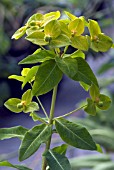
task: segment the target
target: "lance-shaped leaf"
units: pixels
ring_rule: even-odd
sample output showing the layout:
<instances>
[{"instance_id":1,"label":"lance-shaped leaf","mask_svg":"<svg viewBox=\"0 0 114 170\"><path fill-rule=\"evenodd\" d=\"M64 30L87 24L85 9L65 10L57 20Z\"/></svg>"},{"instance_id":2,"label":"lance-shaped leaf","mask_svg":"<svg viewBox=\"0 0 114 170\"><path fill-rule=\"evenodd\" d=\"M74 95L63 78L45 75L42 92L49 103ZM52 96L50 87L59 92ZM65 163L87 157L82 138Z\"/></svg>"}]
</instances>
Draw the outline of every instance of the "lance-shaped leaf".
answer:
<instances>
[{"instance_id":1,"label":"lance-shaped leaf","mask_svg":"<svg viewBox=\"0 0 114 170\"><path fill-rule=\"evenodd\" d=\"M83 36L79 35L81 36L74 36L71 38L72 44L71 44L73 47L78 49L81 50L87 51L89 47L89 46L88 42L87 37Z\"/></svg>"},{"instance_id":2,"label":"lance-shaped leaf","mask_svg":"<svg viewBox=\"0 0 114 170\"><path fill-rule=\"evenodd\" d=\"M20 170L33 170L29 168L22 165L14 165L7 161L0 161L0 166L3 167L9 167L14 168Z\"/></svg>"},{"instance_id":3,"label":"lance-shaped leaf","mask_svg":"<svg viewBox=\"0 0 114 170\"><path fill-rule=\"evenodd\" d=\"M97 150L97 149L96 145L91 136L85 127L82 126L71 122L63 118L58 118L60 119L55 119L55 124L57 131L62 139L64 141L68 144L77 148L88 150Z\"/></svg>"},{"instance_id":4,"label":"lance-shaped leaf","mask_svg":"<svg viewBox=\"0 0 114 170\"><path fill-rule=\"evenodd\" d=\"M89 114L94 116L95 114L96 116L96 106L94 102L95 101L93 101L89 98L87 98L87 105L84 110L86 112Z\"/></svg>"},{"instance_id":5,"label":"lance-shaped leaf","mask_svg":"<svg viewBox=\"0 0 114 170\"><path fill-rule=\"evenodd\" d=\"M45 41L44 40L44 36L45 36L43 32L37 31L36 31L31 34L27 36L26 35L26 39L34 44L39 45L45 45L49 44Z\"/></svg>"},{"instance_id":6,"label":"lance-shaped leaf","mask_svg":"<svg viewBox=\"0 0 114 170\"><path fill-rule=\"evenodd\" d=\"M72 35L76 35L77 36L81 35L84 31L84 22L80 19L78 18L74 20L69 23L68 27L71 32Z\"/></svg>"},{"instance_id":7,"label":"lance-shaped leaf","mask_svg":"<svg viewBox=\"0 0 114 170\"><path fill-rule=\"evenodd\" d=\"M102 110L106 110L110 107L111 103L111 99L107 96L103 94L100 94L99 97L99 102L97 103L96 104L97 107Z\"/></svg>"},{"instance_id":8,"label":"lance-shaped leaf","mask_svg":"<svg viewBox=\"0 0 114 170\"><path fill-rule=\"evenodd\" d=\"M12 39L16 39L16 40L20 38L25 34L26 30L26 28L28 27L24 26L20 28L13 34Z\"/></svg>"},{"instance_id":9,"label":"lance-shaped leaf","mask_svg":"<svg viewBox=\"0 0 114 170\"><path fill-rule=\"evenodd\" d=\"M55 61L51 60L49 61L47 61L40 65L38 71L36 75L35 81L33 85L33 90L32 88L33 95L40 95L44 94L48 92L54 88L54 86L58 84L62 78L62 73L60 69L58 67Z\"/></svg>"},{"instance_id":10,"label":"lance-shaped leaf","mask_svg":"<svg viewBox=\"0 0 114 170\"><path fill-rule=\"evenodd\" d=\"M29 130L25 135L22 141L19 152L19 160L22 161L26 159L36 152L42 143L46 142L49 138L51 134L51 124L50 126L43 124L36 126Z\"/></svg>"},{"instance_id":11,"label":"lance-shaped leaf","mask_svg":"<svg viewBox=\"0 0 114 170\"><path fill-rule=\"evenodd\" d=\"M49 150L42 156L46 156L45 157L49 166L50 170L71 170L71 166L67 158L66 156L65 158L65 156L58 153L51 151L53 150Z\"/></svg>"},{"instance_id":12,"label":"lance-shaped leaf","mask_svg":"<svg viewBox=\"0 0 114 170\"><path fill-rule=\"evenodd\" d=\"M64 34L60 34L57 38L51 40L50 42L50 46L54 48L58 48L66 46L71 44L71 41L69 37Z\"/></svg>"},{"instance_id":13,"label":"lance-shaped leaf","mask_svg":"<svg viewBox=\"0 0 114 170\"><path fill-rule=\"evenodd\" d=\"M85 83L86 84L90 85L91 87L91 84L96 84L94 85L98 86L98 83L96 78L93 72L87 62L82 58L81 57L77 57L76 59L78 64L78 71L74 77L72 79L76 81L81 81Z\"/></svg>"},{"instance_id":14,"label":"lance-shaped leaf","mask_svg":"<svg viewBox=\"0 0 114 170\"><path fill-rule=\"evenodd\" d=\"M17 98L11 98L9 99L4 103L5 107L11 111L16 113L20 113L23 109L22 108L18 108L17 106L20 102L21 104L21 100Z\"/></svg>"},{"instance_id":15,"label":"lance-shaped leaf","mask_svg":"<svg viewBox=\"0 0 114 170\"><path fill-rule=\"evenodd\" d=\"M16 137L22 140L25 134L25 133L29 130L21 126L15 126L17 127L5 128L1 128L0 131L0 140L8 139L11 138Z\"/></svg>"},{"instance_id":16,"label":"lance-shaped leaf","mask_svg":"<svg viewBox=\"0 0 114 170\"><path fill-rule=\"evenodd\" d=\"M35 64L39 62L43 62L47 60L54 59L55 55L54 53L48 50L42 50L40 51L36 54L29 55L29 56L25 58L21 61L20 60L19 64Z\"/></svg>"},{"instance_id":17,"label":"lance-shaped leaf","mask_svg":"<svg viewBox=\"0 0 114 170\"><path fill-rule=\"evenodd\" d=\"M57 57L56 58L56 62L61 71L65 74L70 77L73 77L77 72L78 71L77 60L70 57L63 58Z\"/></svg>"}]
</instances>

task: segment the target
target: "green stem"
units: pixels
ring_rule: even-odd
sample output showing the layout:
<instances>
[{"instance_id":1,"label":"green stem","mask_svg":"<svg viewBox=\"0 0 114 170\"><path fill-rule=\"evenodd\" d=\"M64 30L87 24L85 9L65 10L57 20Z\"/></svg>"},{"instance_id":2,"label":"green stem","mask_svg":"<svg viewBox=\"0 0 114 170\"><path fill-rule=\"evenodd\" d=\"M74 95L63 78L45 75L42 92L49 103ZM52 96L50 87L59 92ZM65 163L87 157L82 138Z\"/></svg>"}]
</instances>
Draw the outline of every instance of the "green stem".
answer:
<instances>
[{"instance_id":1,"label":"green stem","mask_svg":"<svg viewBox=\"0 0 114 170\"><path fill-rule=\"evenodd\" d=\"M62 118L70 115L78 111L87 106L88 105L83 105L85 106L81 106L81 107L74 110L61 116L55 118Z\"/></svg>"},{"instance_id":2,"label":"green stem","mask_svg":"<svg viewBox=\"0 0 114 170\"><path fill-rule=\"evenodd\" d=\"M57 86L55 86L53 90L52 100L51 104L50 115L49 120L49 124L53 126L53 121L54 115L55 105L57 93ZM51 135L49 139L46 144L46 147L44 152L46 152L50 147L52 135ZM42 170L46 170L47 163L45 158L44 156L42 166Z\"/></svg>"},{"instance_id":3,"label":"green stem","mask_svg":"<svg viewBox=\"0 0 114 170\"><path fill-rule=\"evenodd\" d=\"M40 104L41 107L47 119L48 119L48 115L46 111L41 102L39 98L36 96L37 99L39 104Z\"/></svg>"}]
</instances>

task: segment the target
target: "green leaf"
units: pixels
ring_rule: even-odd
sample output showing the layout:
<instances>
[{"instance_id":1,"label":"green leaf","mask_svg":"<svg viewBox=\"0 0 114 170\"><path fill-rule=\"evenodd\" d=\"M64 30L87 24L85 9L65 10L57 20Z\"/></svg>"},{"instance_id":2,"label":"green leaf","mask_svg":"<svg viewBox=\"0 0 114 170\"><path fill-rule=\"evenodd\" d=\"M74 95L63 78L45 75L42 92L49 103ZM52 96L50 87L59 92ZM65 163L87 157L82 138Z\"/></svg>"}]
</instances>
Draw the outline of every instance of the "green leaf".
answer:
<instances>
[{"instance_id":1,"label":"green leaf","mask_svg":"<svg viewBox=\"0 0 114 170\"><path fill-rule=\"evenodd\" d=\"M92 37L97 36L99 35L97 34L101 34L101 30L99 25L97 21L93 20L89 20L89 22L88 26L90 34Z\"/></svg>"},{"instance_id":2,"label":"green leaf","mask_svg":"<svg viewBox=\"0 0 114 170\"><path fill-rule=\"evenodd\" d=\"M3 161L1 162L0 160L0 166L4 166L2 167L6 166L4 167L10 167L20 170L33 170L29 168L22 165L14 165L7 161Z\"/></svg>"},{"instance_id":3,"label":"green leaf","mask_svg":"<svg viewBox=\"0 0 114 170\"><path fill-rule=\"evenodd\" d=\"M67 150L68 146L67 144L63 144L60 146L55 147L51 150L54 152L58 153L62 155L65 155Z\"/></svg>"},{"instance_id":4,"label":"green leaf","mask_svg":"<svg viewBox=\"0 0 114 170\"><path fill-rule=\"evenodd\" d=\"M26 28L28 27L24 26L20 28L13 34L12 39L16 39L16 40L20 38L25 34L26 30Z\"/></svg>"},{"instance_id":5,"label":"green leaf","mask_svg":"<svg viewBox=\"0 0 114 170\"><path fill-rule=\"evenodd\" d=\"M93 101L94 101L98 98L100 94L100 90L99 90L98 86L97 86L94 84L92 84L89 90L90 95Z\"/></svg>"},{"instance_id":6,"label":"green leaf","mask_svg":"<svg viewBox=\"0 0 114 170\"><path fill-rule=\"evenodd\" d=\"M90 87L87 83L86 85L85 83L80 81L80 85L83 87L85 91L88 91Z\"/></svg>"},{"instance_id":7,"label":"green leaf","mask_svg":"<svg viewBox=\"0 0 114 170\"><path fill-rule=\"evenodd\" d=\"M88 23L85 18L84 16L80 16L79 19L80 19L84 22L84 26L87 27L88 27Z\"/></svg>"},{"instance_id":8,"label":"green leaf","mask_svg":"<svg viewBox=\"0 0 114 170\"><path fill-rule=\"evenodd\" d=\"M76 51L70 55L71 58L75 58L80 57L84 59L85 59L85 54L80 50L78 50Z\"/></svg>"},{"instance_id":9,"label":"green leaf","mask_svg":"<svg viewBox=\"0 0 114 170\"><path fill-rule=\"evenodd\" d=\"M50 12L44 15L44 17L43 26L44 26L49 22L53 20L58 20L56 19L60 18L60 11L56 11L54 12Z\"/></svg>"},{"instance_id":10,"label":"green leaf","mask_svg":"<svg viewBox=\"0 0 114 170\"><path fill-rule=\"evenodd\" d=\"M21 70L21 75L24 77L26 77L28 73L30 70L30 68L23 68L22 72Z\"/></svg>"},{"instance_id":11,"label":"green leaf","mask_svg":"<svg viewBox=\"0 0 114 170\"><path fill-rule=\"evenodd\" d=\"M51 125L39 124L41 125L38 125L29 130L25 135L22 141L19 152L19 160L22 161L26 159L36 152L42 143L46 142L49 138L51 135Z\"/></svg>"},{"instance_id":12,"label":"green leaf","mask_svg":"<svg viewBox=\"0 0 114 170\"><path fill-rule=\"evenodd\" d=\"M55 62L56 61L51 60L49 61L47 61L40 65L38 71L36 75L35 82L34 82L32 91L34 96L37 95L37 96L40 95L44 94L48 92L54 88L54 86L58 84L62 78L62 74L61 70L60 70Z\"/></svg>"},{"instance_id":13,"label":"green leaf","mask_svg":"<svg viewBox=\"0 0 114 170\"><path fill-rule=\"evenodd\" d=\"M107 96L103 94L100 94L99 97L99 102L97 103L96 104L97 107L102 110L106 110L110 107L111 103L111 99Z\"/></svg>"},{"instance_id":14,"label":"green leaf","mask_svg":"<svg viewBox=\"0 0 114 170\"><path fill-rule=\"evenodd\" d=\"M64 119L65 118L58 118L60 119L55 119L55 124L57 131L62 139L64 141L68 144L77 148L89 150L97 150L96 145L89 133L86 129L86 128L74 123Z\"/></svg>"},{"instance_id":15,"label":"green leaf","mask_svg":"<svg viewBox=\"0 0 114 170\"><path fill-rule=\"evenodd\" d=\"M17 106L20 102L21 104L21 100L17 98L10 98L12 99L8 99L4 104L6 108L13 112L18 113L22 112L23 109L21 108L20 110Z\"/></svg>"},{"instance_id":16,"label":"green leaf","mask_svg":"<svg viewBox=\"0 0 114 170\"><path fill-rule=\"evenodd\" d=\"M23 89L24 87L25 86L27 82L32 82L35 78L35 76L38 70L39 66L33 66L28 73L23 82L22 87Z\"/></svg>"},{"instance_id":17,"label":"green leaf","mask_svg":"<svg viewBox=\"0 0 114 170\"><path fill-rule=\"evenodd\" d=\"M96 78L93 72L88 64L83 58L79 57L76 58L78 66L78 71L74 77L72 79L76 81L81 81L85 83L86 84L90 85L91 87L91 84L96 84L94 85L98 86L98 83Z\"/></svg>"},{"instance_id":18,"label":"green leaf","mask_svg":"<svg viewBox=\"0 0 114 170\"><path fill-rule=\"evenodd\" d=\"M49 22L48 23L47 25L46 23L46 27L45 25L44 30L45 36L48 36L52 38L55 38L59 36L61 32L59 24L57 20L53 20Z\"/></svg>"},{"instance_id":19,"label":"green leaf","mask_svg":"<svg viewBox=\"0 0 114 170\"><path fill-rule=\"evenodd\" d=\"M23 82L24 81L24 77L22 76L14 75L12 75L7 78L9 79L13 79Z\"/></svg>"},{"instance_id":20,"label":"green leaf","mask_svg":"<svg viewBox=\"0 0 114 170\"><path fill-rule=\"evenodd\" d=\"M97 150L99 153L103 153L103 151L100 145L98 144L96 144L97 148Z\"/></svg>"},{"instance_id":21,"label":"green leaf","mask_svg":"<svg viewBox=\"0 0 114 170\"><path fill-rule=\"evenodd\" d=\"M110 162L112 161L108 162L102 163L94 167L93 170L113 170L114 168L114 162Z\"/></svg>"},{"instance_id":22,"label":"green leaf","mask_svg":"<svg viewBox=\"0 0 114 170\"><path fill-rule=\"evenodd\" d=\"M77 17L69 12L68 11L64 11L67 16L68 16L70 20L75 20Z\"/></svg>"},{"instance_id":23,"label":"green leaf","mask_svg":"<svg viewBox=\"0 0 114 170\"><path fill-rule=\"evenodd\" d=\"M70 77L73 77L77 72L78 68L77 64L77 60L73 58L69 57L65 58L56 57L55 59L58 66L63 73Z\"/></svg>"},{"instance_id":24,"label":"green leaf","mask_svg":"<svg viewBox=\"0 0 114 170\"><path fill-rule=\"evenodd\" d=\"M68 25L66 23L65 24L63 20L59 20L60 30L61 28L62 33L68 36L69 38L71 35L71 33L69 29L68 30Z\"/></svg>"},{"instance_id":25,"label":"green leaf","mask_svg":"<svg viewBox=\"0 0 114 170\"><path fill-rule=\"evenodd\" d=\"M31 89L28 89L22 96L22 101L25 101L27 106L29 104L30 104L31 101L33 96L32 97L32 93Z\"/></svg>"},{"instance_id":26,"label":"green leaf","mask_svg":"<svg viewBox=\"0 0 114 170\"><path fill-rule=\"evenodd\" d=\"M31 118L32 116L33 121L40 121L44 123L47 123L47 119L45 118L40 117L39 115L33 112L31 113L30 114Z\"/></svg>"},{"instance_id":27,"label":"green leaf","mask_svg":"<svg viewBox=\"0 0 114 170\"><path fill-rule=\"evenodd\" d=\"M71 170L71 167L69 162L67 158L66 156L65 158L65 156L52 151L53 150L49 150L44 154L43 154L45 157L49 166L50 170Z\"/></svg>"},{"instance_id":28,"label":"green leaf","mask_svg":"<svg viewBox=\"0 0 114 170\"><path fill-rule=\"evenodd\" d=\"M76 19L70 22L68 26L68 28L71 32L72 35L76 35L77 36L81 35L84 31L84 23L81 19L77 18Z\"/></svg>"},{"instance_id":29,"label":"green leaf","mask_svg":"<svg viewBox=\"0 0 114 170\"><path fill-rule=\"evenodd\" d=\"M42 50L40 51L36 54L29 55L29 56L25 58L21 61L20 60L19 64L35 64L39 62L43 62L47 60L54 59L55 55L54 53L48 50Z\"/></svg>"},{"instance_id":30,"label":"green leaf","mask_svg":"<svg viewBox=\"0 0 114 170\"><path fill-rule=\"evenodd\" d=\"M42 32L43 30L43 29L37 26L32 27L34 26L31 27L26 30L26 32L27 36L37 31Z\"/></svg>"},{"instance_id":31,"label":"green leaf","mask_svg":"<svg viewBox=\"0 0 114 170\"><path fill-rule=\"evenodd\" d=\"M100 52L104 52L108 51L111 47L113 43L112 39L110 37L103 34L99 34L99 35L92 39L91 46L92 49L97 52L100 51Z\"/></svg>"},{"instance_id":32,"label":"green leaf","mask_svg":"<svg viewBox=\"0 0 114 170\"><path fill-rule=\"evenodd\" d=\"M26 106L23 110L24 113L27 113L37 111L39 110L39 106L38 103L34 102L29 103L31 104L26 105Z\"/></svg>"},{"instance_id":33,"label":"green leaf","mask_svg":"<svg viewBox=\"0 0 114 170\"><path fill-rule=\"evenodd\" d=\"M96 114L96 107L94 102L89 98L87 98L87 105L84 110L86 112L91 115L95 116Z\"/></svg>"},{"instance_id":34,"label":"green leaf","mask_svg":"<svg viewBox=\"0 0 114 170\"><path fill-rule=\"evenodd\" d=\"M15 126L17 127L5 128L1 128L0 131L0 140L9 139L10 138L17 137L22 140L25 134L25 133L29 130L21 126Z\"/></svg>"},{"instance_id":35,"label":"green leaf","mask_svg":"<svg viewBox=\"0 0 114 170\"><path fill-rule=\"evenodd\" d=\"M73 36L71 39L72 43L71 45L75 48L79 49L80 50L88 51L89 46L88 42L87 37L83 36L75 36L77 35Z\"/></svg>"},{"instance_id":36,"label":"green leaf","mask_svg":"<svg viewBox=\"0 0 114 170\"><path fill-rule=\"evenodd\" d=\"M68 36L67 36L63 34L60 35L56 38L51 40L50 42L50 46L54 48L58 48L66 46L71 44L71 41Z\"/></svg>"},{"instance_id":37,"label":"green leaf","mask_svg":"<svg viewBox=\"0 0 114 170\"><path fill-rule=\"evenodd\" d=\"M32 22L38 22L39 23L40 21L40 24L43 20L44 19L43 14L37 13L35 14L34 14L28 19L27 23L28 25Z\"/></svg>"},{"instance_id":38,"label":"green leaf","mask_svg":"<svg viewBox=\"0 0 114 170\"><path fill-rule=\"evenodd\" d=\"M43 32L37 31L36 31L31 34L27 36L26 35L26 39L34 44L39 45L46 45L49 43L45 41L44 40L44 36L45 36Z\"/></svg>"}]
</instances>

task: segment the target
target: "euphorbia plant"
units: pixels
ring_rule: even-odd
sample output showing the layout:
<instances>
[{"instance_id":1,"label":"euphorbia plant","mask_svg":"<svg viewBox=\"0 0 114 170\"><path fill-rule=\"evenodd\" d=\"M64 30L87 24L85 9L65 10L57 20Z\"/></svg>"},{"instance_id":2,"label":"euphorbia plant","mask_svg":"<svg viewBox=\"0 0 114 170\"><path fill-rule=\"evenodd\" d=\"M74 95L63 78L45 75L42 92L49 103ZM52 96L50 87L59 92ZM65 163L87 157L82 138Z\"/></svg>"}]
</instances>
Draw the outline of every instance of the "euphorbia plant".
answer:
<instances>
[{"instance_id":1,"label":"euphorbia plant","mask_svg":"<svg viewBox=\"0 0 114 170\"><path fill-rule=\"evenodd\" d=\"M95 150L99 151L101 150L100 146L93 141L92 137L89 133L86 128L80 125L74 123L67 120L66 117L72 114L81 109L84 109L88 114L95 115L96 113L96 108L104 110L108 109L111 103L110 97L100 93L98 82L94 74L85 59L85 55L84 51L86 51L90 48L97 52L105 52L110 49L113 45L112 39L108 36L101 32L100 26L96 21L92 20L86 21L83 16L77 17L68 12L65 12L66 16L66 19L62 19L60 16L60 11L55 12L51 12L44 15L39 13L35 14L30 17L25 25L15 32L12 38L17 39L21 38L24 34L28 34L25 39L37 45L38 45L38 49L32 54L23 59L19 64L33 64L32 68L23 68L21 75L22 76L12 75L8 78L15 79L22 82L22 90L27 83L30 83L30 88L24 92L21 99L16 98L12 98L6 101L5 104L6 107L13 112L18 113L20 112L29 113L33 120L41 123L31 129L27 129L23 127L19 126L10 128L6 128L0 129L0 139L4 139L14 137L18 137L21 141L21 145L19 149L19 160L22 161L28 158L37 151L41 144L45 142L45 150L42 154L42 170L50 169L51 170L70 170L71 166L66 156L65 156L67 148L70 145L74 147L86 150ZM90 98L87 98L87 104L70 112L65 114L58 117L54 114L54 110L56 101L57 89L59 82L61 81L64 74L66 74L71 80L78 81L83 88L90 93ZM39 96L47 93L53 89L52 100L50 109L50 113L48 114L39 99ZM60 137L64 142L65 144L58 146L54 148L50 149L51 140L53 133L58 133ZM0 162L0 166L9 166L20 169L30 169L19 165L13 165L6 161ZM67 51L70 45L76 49L75 53L68 54ZM41 107L43 111L45 116L41 118L38 114L39 106ZM88 29L88 35L84 35L85 27L89 28ZM38 102L32 101L35 96Z\"/></svg>"}]
</instances>

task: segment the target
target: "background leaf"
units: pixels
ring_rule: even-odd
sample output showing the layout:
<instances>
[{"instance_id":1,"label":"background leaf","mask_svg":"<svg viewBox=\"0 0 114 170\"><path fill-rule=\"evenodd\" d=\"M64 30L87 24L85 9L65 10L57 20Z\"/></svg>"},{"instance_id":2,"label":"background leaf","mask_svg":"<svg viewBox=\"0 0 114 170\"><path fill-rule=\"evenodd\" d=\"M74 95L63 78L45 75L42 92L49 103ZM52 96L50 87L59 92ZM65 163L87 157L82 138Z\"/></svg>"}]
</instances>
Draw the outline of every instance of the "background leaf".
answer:
<instances>
[{"instance_id":1,"label":"background leaf","mask_svg":"<svg viewBox=\"0 0 114 170\"><path fill-rule=\"evenodd\" d=\"M14 165L7 161L3 161L1 162L0 160L0 166L1 166L5 167L3 166L10 167L20 170L33 170L29 168L22 165Z\"/></svg>"}]
</instances>

